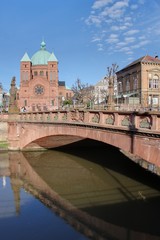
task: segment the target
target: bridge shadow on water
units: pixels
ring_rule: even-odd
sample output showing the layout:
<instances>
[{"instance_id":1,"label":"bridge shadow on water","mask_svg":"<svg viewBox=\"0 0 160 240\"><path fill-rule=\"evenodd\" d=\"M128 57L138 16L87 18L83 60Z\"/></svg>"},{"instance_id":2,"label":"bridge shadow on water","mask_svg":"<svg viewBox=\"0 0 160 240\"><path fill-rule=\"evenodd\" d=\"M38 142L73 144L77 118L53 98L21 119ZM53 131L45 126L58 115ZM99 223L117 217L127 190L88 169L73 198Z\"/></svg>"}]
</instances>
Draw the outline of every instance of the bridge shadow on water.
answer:
<instances>
[{"instance_id":1,"label":"bridge shadow on water","mask_svg":"<svg viewBox=\"0 0 160 240\"><path fill-rule=\"evenodd\" d=\"M73 143L53 150L58 151L70 154L70 157L77 156L102 167L107 173L117 184L117 191L124 197L125 201L106 202L106 203L94 205L95 206L82 207L82 210L93 216L101 219L102 220L116 225L128 229L128 237L125 239L130 239L129 235L131 229L138 232L148 233L151 237L147 239L160 239L159 217L160 215L160 179L159 177L144 169L132 161L124 155L116 148L109 145L92 140L86 139L79 142ZM125 185L124 181L130 182L130 179L134 181L134 187L132 181L129 188ZM110 192L106 192L102 194L113 194ZM152 238L152 235L157 237L156 238ZM83 160L80 164L84 164ZM134 191L137 194L133 194ZM157 193L152 193L155 191Z\"/></svg>"}]
</instances>

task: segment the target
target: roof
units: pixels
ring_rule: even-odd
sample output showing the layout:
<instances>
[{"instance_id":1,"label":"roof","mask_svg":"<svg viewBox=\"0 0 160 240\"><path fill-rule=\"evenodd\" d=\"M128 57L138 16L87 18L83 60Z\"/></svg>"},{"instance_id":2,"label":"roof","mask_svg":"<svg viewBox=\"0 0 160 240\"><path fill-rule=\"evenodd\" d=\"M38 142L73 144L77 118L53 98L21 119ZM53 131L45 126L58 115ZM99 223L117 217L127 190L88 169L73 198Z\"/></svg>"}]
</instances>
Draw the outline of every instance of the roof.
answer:
<instances>
[{"instance_id":1,"label":"roof","mask_svg":"<svg viewBox=\"0 0 160 240\"><path fill-rule=\"evenodd\" d=\"M148 55L144 56L134 61L122 69L116 72L119 72L130 67L135 65L139 63L156 63L160 64L160 58L159 60L158 56L153 57Z\"/></svg>"},{"instance_id":2,"label":"roof","mask_svg":"<svg viewBox=\"0 0 160 240\"><path fill-rule=\"evenodd\" d=\"M38 51L33 55L31 59L29 57L27 53L26 52L21 60L21 62L32 62L32 65L47 65L49 60L50 62L52 61L57 62L57 58L55 56L53 52L51 53L46 50L46 45L44 41L41 42L41 47L39 51Z\"/></svg>"},{"instance_id":3,"label":"roof","mask_svg":"<svg viewBox=\"0 0 160 240\"><path fill-rule=\"evenodd\" d=\"M58 62L58 61L53 52L52 52L48 60L48 62L54 61Z\"/></svg>"},{"instance_id":4,"label":"roof","mask_svg":"<svg viewBox=\"0 0 160 240\"><path fill-rule=\"evenodd\" d=\"M28 55L29 54L25 53L21 60L21 62L24 61L25 62L29 62L27 61L31 62L31 60Z\"/></svg>"}]
</instances>

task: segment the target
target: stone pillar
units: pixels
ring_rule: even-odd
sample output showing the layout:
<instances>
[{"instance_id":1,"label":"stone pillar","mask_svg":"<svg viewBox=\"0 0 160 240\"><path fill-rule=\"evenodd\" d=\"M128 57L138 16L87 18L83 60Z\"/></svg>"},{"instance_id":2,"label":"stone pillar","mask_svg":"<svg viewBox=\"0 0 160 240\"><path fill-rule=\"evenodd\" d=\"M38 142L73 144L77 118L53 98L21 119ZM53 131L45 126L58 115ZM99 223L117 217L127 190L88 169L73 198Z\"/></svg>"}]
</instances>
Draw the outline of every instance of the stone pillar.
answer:
<instances>
[{"instance_id":1,"label":"stone pillar","mask_svg":"<svg viewBox=\"0 0 160 240\"><path fill-rule=\"evenodd\" d=\"M18 113L19 111L17 104L17 92L16 83L15 85L16 80L15 77L13 77L11 83L10 93L9 108L8 110L9 114Z\"/></svg>"}]
</instances>

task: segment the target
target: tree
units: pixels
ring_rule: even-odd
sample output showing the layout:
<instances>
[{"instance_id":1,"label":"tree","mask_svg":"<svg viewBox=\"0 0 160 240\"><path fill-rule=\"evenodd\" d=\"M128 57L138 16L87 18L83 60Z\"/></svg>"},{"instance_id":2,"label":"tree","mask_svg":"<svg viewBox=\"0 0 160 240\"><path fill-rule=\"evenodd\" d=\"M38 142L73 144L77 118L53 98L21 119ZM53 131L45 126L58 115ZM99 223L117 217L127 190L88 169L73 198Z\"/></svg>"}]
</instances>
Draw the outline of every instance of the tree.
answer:
<instances>
[{"instance_id":1,"label":"tree","mask_svg":"<svg viewBox=\"0 0 160 240\"><path fill-rule=\"evenodd\" d=\"M114 87L116 84L116 74L118 67L118 65L114 63L111 67L107 67L108 84L108 100L107 105L108 103L108 108L112 108L114 101L113 96L114 98Z\"/></svg>"},{"instance_id":2,"label":"tree","mask_svg":"<svg viewBox=\"0 0 160 240\"><path fill-rule=\"evenodd\" d=\"M88 104L86 103L90 102L94 100L94 86L92 85L88 85L88 83L85 84L81 82L82 81L78 78L75 83L75 84L72 85L72 90L74 93L74 97L73 97L75 101L79 104Z\"/></svg>"}]
</instances>

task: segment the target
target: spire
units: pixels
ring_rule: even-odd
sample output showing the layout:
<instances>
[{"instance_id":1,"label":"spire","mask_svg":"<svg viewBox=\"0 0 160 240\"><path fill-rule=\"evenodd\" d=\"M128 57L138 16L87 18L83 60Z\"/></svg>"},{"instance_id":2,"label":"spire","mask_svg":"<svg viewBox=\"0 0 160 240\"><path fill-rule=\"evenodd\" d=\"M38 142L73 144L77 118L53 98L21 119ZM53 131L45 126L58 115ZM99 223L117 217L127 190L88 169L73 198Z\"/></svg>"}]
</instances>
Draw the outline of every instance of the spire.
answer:
<instances>
[{"instance_id":1,"label":"spire","mask_svg":"<svg viewBox=\"0 0 160 240\"><path fill-rule=\"evenodd\" d=\"M28 62L29 61L30 62L31 61L27 53L25 53L21 60L21 62Z\"/></svg>"},{"instance_id":2,"label":"spire","mask_svg":"<svg viewBox=\"0 0 160 240\"><path fill-rule=\"evenodd\" d=\"M41 43L41 50L46 50L46 44L43 40Z\"/></svg>"},{"instance_id":3,"label":"spire","mask_svg":"<svg viewBox=\"0 0 160 240\"><path fill-rule=\"evenodd\" d=\"M58 61L53 52L52 52L48 60L48 62L52 62L53 61L58 62Z\"/></svg>"}]
</instances>

